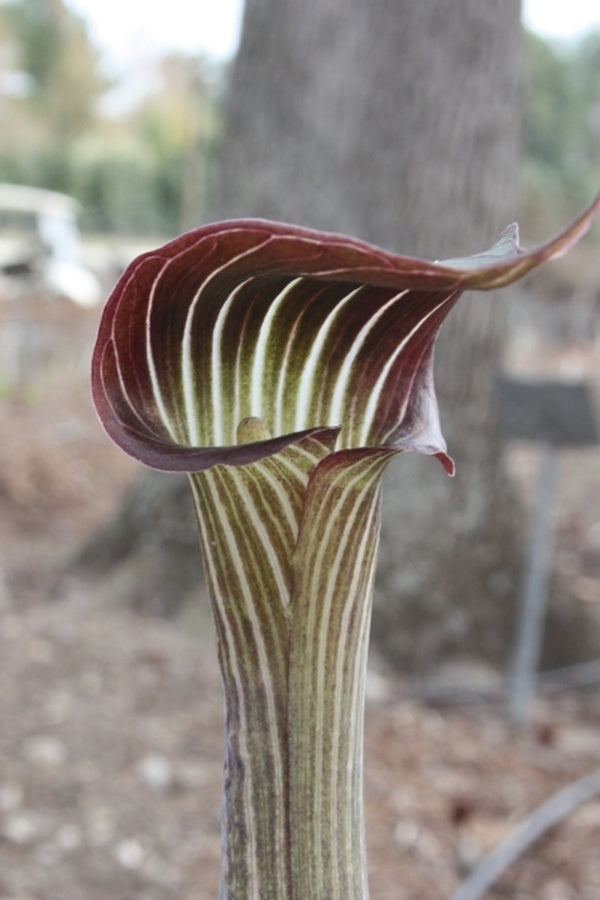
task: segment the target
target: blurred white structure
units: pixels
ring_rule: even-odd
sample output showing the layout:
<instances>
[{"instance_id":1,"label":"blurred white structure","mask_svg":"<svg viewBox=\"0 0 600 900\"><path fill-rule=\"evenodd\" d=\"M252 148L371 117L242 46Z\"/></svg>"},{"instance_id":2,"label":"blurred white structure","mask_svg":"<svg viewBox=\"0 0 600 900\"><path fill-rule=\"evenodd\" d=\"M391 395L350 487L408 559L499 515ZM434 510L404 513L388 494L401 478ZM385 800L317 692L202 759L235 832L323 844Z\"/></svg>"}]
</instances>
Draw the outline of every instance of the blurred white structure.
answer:
<instances>
[{"instance_id":1,"label":"blurred white structure","mask_svg":"<svg viewBox=\"0 0 600 900\"><path fill-rule=\"evenodd\" d=\"M0 184L0 300L9 299L25 291L50 298L63 298L83 307L92 307L100 303L103 294L98 278L81 262L79 234L77 219L79 208L77 202L71 197L55 192L13 184Z\"/></svg>"}]
</instances>

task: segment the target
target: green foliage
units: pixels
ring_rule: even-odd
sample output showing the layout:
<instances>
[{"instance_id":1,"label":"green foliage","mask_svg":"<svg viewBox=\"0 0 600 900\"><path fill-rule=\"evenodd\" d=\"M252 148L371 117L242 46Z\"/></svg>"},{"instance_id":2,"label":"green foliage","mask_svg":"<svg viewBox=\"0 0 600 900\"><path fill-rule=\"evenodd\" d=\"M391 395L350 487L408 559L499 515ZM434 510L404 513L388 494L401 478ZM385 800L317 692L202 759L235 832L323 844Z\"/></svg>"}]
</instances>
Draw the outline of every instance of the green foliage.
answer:
<instances>
[{"instance_id":1,"label":"green foliage","mask_svg":"<svg viewBox=\"0 0 600 900\"><path fill-rule=\"evenodd\" d=\"M73 160L71 189L83 205L82 227L88 230L104 232L122 232L132 234L159 234L176 230L178 225L177 219L178 197L168 190L169 172L158 165L156 159L137 145L113 146L109 142L99 141L88 147L83 147Z\"/></svg>"},{"instance_id":2,"label":"green foliage","mask_svg":"<svg viewBox=\"0 0 600 900\"><path fill-rule=\"evenodd\" d=\"M8 23L17 47L17 63L22 71L31 78L32 89L28 101L33 115L44 119L52 132L63 140L72 139L83 132L93 122L97 100L108 85L100 70L99 54L90 39L83 21L60 0L13 0L8 7Z\"/></svg>"},{"instance_id":3,"label":"green foliage","mask_svg":"<svg viewBox=\"0 0 600 900\"><path fill-rule=\"evenodd\" d=\"M572 43L551 43L531 34L527 35L526 97L524 128L524 196L526 225L536 218L534 210L543 204L547 214L559 217L570 214L597 190L600 179L600 31L595 31Z\"/></svg>"},{"instance_id":4,"label":"green foliage","mask_svg":"<svg viewBox=\"0 0 600 900\"><path fill-rule=\"evenodd\" d=\"M99 55L81 19L60 0L11 0L0 5L0 77L4 68L25 74L31 87L28 96L1 98L12 127L0 133L0 179L73 193L84 206L83 228L111 232L170 235L200 224L208 191L219 119L218 90L224 74L198 57L173 53L156 63L156 85L134 106L117 116L103 113L99 103L110 86L101 69ZM552 43L530 34L526 35L527 61L525 76L524 154L521 219L530 234L544 234L548 227L539 214L559 221L570 216L594 194L600 181L600 31L573 43Z\"/></svg>"},{"instance_id":5,"label":"green foliage","mask_svg":"<svg viewBox=\"0 0 600 900\"><path fill-rule=\"evenodd\" d=\"M54 75L60 64L61 55L65 52L64 29L61 25L67 12L60 8L62 4L45 0L22 0L9 6L9 14L12 20L15 35L19 43L22 69L32 76L37 94L47 93L54 79Z\"/></svg>"},{"instance_id":6,"label":"green foliage","mask_svg":"<svg viewBox=\"0 0 600 900\"><path fill-rule=\"evenodd\" d=\"M50 147L27 151L19 156L0 151L0 181L25 184L62 191L76 197L82 206L81 225L85 231L139 235L158 235L173 234L180 230L181 184L181 155L174 153L161 161L135 143L118 146L100 140L89 145L79 144L70 152Z\"/></svg>"},{"instance_id":7,"label":"green foliage","mask_svg":"<svg viewBox=\"0 0 600 900\"><path fill-rule=\"evenodd\" d=\"M20 154L13 153L12 148L0 150L0 181L42 187L69 193L71 185L69 158L61 149L51 147L34 147L27 144Z\"/></svg>"},{"instance_id":8,"label":"green foliage","mask_svg":"<svg viewBox=\"0 0 600 900\"><path fill-rule=\"evenodd\" d=\"M1 98L12 127L0 133L0 180L60 190L76 197L83 207L82 227L89 230L133 234L171 235L200 223L207 186L207 162L217 122L215 88L219 72L197 57L174 53L157 62L153 90L118 114L103 112L100 102L110 85L101 70L98 52L91 41L82 20L60 0L10 0L0 6L0 78L4 71L21 73L30 87L27 94Z\"/></svg>"}]
</instances>

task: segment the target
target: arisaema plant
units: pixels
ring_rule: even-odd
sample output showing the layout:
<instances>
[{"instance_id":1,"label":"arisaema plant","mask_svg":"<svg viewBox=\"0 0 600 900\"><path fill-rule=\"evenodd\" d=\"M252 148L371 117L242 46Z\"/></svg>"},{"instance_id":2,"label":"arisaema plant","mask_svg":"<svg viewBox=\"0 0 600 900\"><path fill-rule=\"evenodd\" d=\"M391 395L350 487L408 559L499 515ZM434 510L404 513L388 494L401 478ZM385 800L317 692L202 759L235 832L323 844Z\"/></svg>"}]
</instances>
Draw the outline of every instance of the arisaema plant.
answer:
<instances>
[{"instance_id":1,"label":"arisaema plant","mask_svg":"<svg viewBox=\"0 0 600 900\"><path fill-rule=\"evenodd\" d=\"M221 896L238 900L348 900L367 897L362 785L364 687L372 589L380 522L380 484L387 462L398 453L412 451L436 456L450 475L454 470L441 433L433 381L433 350L440 326L465 289L487 290L509 284L574 243L589 226L600 204L600 196L578 220L550 242L527 252L519 247L516 225L508 228L490 251L441 263L399 256L350 238L262 220L225 221L199 228L134 261L121 278L103 312L93 358L93 400L106 431L123 450L151 468L189 473L216 627L226 707L225 764Z\"/></svg>"}]
</instances>

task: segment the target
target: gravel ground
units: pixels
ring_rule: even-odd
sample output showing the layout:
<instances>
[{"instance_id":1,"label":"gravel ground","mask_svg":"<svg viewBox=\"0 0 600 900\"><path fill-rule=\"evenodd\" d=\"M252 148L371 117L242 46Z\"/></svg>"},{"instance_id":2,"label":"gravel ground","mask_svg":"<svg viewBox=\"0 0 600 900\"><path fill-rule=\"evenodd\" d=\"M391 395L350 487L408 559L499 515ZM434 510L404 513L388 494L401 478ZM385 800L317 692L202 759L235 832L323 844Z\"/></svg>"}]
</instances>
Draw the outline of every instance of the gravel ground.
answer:
<instances>
[{"instance_id":1,"label":"gravel ground","mask_svg":"<svg viewBox=\"0 0 600 900\"><path fill-rule=\"evenodd\" d=\"M210 639L190 639L167 623L113 610L92 609L85 601L4 611L0 621L0 899L7 900L204 900L217 896L222 737L222 702L214 650ZM436 900L450 896L462 876L539 803L571 780L600 767L600 697L537 702L533 722L523 734L513 735L496 710L440 709L397 698L403 685L372 676L366 728L366 791L372 900ZM557 900L598 900L600 893L600 801L590 801L533 848L488 896Z\"/></svg>"}]
</instances>

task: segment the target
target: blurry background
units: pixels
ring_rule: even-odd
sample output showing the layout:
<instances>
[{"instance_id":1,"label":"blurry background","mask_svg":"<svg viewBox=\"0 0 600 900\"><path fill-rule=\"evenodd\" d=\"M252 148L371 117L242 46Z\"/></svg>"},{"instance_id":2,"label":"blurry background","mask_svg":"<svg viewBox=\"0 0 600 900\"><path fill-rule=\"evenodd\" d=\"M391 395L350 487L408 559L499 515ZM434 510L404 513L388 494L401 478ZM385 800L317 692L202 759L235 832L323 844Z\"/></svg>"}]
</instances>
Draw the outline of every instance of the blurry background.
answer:
<instances>
[{"instance_id":1,"label":"blurry background","mask_svg":"<svg viewBox=\"0 0 600 900\"><path fill-rule=\"evenodd\" d=\"M139 19L127 3L49 0L5 0L0 5L0 724L0 898L208 898L216 894L220 767L220 700L211 630L186 481L143 474L105 439L91 411L88 388L89 356L102 300L133 255L211 218L259 214L356 234L405 253L452 257L484 248L511 219L518 218L525 244L548 237L584 206L600 186L600 12L591 4L535 2L419 2L348 0L248 0L243 28L240 3L211 2L152 4ZM373 668L366 740L373 898L446 897L468 868L551 790L599 763L597 690L538 697L528 727L515 739L503 721L503 676L509 664L543 446L503 440L493 383L499 372L584 382L596 396L600 379L598 227L584 244L507 296L467 298L440 338L438 361L442 416L459 474L450 482L431 460L401 458L389 473L373 635ZM560 451L544 668L600 658L600 466L597 448ZM592 804L506 876L495 896L600 898L598 809ZM486 700L474 706L441 707L440 681L453 699ZM405 694L428 694L426 705Z\"/></svg>"},{"instance_id":2,"label":"blurry background","mask_svg":"<svg viewBox=\"0 0 600 900\"><path fill-rule=\"evenodd\" d=\"M0 6L2 116L12 127L3 129L0 141L0 170L3 180L52 188L74 195L83 205L81 225L87 233L169 236L202 220L227 75L239 38L243 5L239 0L220 3L217 11L211 2L197 3L192 26L184 3L157 4L140 18L117 2L21 2L5 0ZM520 219L531 235L534 201L543 195L545 216L570 214L594 193L598 132L595 109L598 73L598 13L591 2L565 5L531 1L524 3L523 20L528 29L526 74L527 102L525 118L523 176L527 193ZM531 219L522 219L528 209Z\"/></svg>"}]
</instances>

